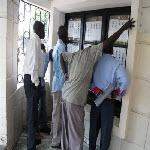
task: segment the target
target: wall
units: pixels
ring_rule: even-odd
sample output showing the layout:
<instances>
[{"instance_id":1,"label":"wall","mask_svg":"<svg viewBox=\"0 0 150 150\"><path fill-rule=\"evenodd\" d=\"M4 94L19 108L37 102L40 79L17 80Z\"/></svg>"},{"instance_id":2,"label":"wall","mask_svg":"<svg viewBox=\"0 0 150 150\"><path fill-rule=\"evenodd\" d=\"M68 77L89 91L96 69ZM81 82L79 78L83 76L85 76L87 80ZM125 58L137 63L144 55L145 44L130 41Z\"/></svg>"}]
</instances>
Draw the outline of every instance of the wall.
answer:
<instances>
[{"instance_id":1,"label":"wall","mask_svg":"<svg viewBox=\"0 0 150 150\"><path fill-rule=\"evenodd\" d=\"M6 144L9 150L11 149L11 148L15 143L19 137L21 133L22 129L22 121L23 115L22 111L23 95L24 97L22 88L19 90L17 90L17 48L18 26L18 16L19 4L19 0L1 0L0 3L0 130L0 145L6 146Z\"/></svg>"},{"instance_id":2,"label":"wall","mask_svg":"<svg viewBox=\"0 0 150 150\"><path fill-rule=\"evenodd\" d=\"M25 124L24 119L26 119L26 115L25 114L27 113L24 113L23 109L26 104L27 103L23 103L26 102L25 94L24 92L24 88L23 86L21 87L13 93L11 97L10 97L8 101L9 101L9 105L7 106L7 110L9 110L9 112L7 114L7 141L8 139L7 144L7 150L9 150L14 147L19 138L22 133L22 128Z\"/></svg>"},{"instance_id":3,"label":"wall","mask_svg":"<svg viewBox=\"0 0 150 150\"><path fill-rule=\"evenodd\" d=\"M148 0L141 0L141 13L138 18L139 22L138 31L138 38L136 44L135 67L134 73L132 99L130 117L127 139L131 142L133 142L143 149L148 150L150 150L150 122L150 103L149 98L150 100L150 94L149 90L150 86L150 72L149 68L150 60L149 58L150 54L150 24L149 20L150 12L150 1Z\"/></svg>"},{"instance_id":4,"label":"wall","mask_svg":"<svg viewBox=\"0 0 150 150\"><path fill-rule=\"evenodd\" d=\"M53 2L51 5L51 11L50 26L50 46L52 46L56 45L58 37L57 35L57 31L60 25L64 25L65 21L65 14L56 9L53 5Z\"/></svg>"}]
</instances>

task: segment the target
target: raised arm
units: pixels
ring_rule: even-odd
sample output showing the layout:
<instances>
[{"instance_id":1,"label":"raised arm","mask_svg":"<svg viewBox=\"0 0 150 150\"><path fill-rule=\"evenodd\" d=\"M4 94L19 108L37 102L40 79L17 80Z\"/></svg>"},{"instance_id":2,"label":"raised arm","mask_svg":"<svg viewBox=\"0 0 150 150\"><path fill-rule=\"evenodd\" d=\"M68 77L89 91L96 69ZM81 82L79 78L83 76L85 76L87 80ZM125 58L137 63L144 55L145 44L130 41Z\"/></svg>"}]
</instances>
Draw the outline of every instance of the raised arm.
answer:
<instances>
[{"instance_id":1,"label":"raised arm","mask_svg":"<svg viewBox=\"0 0 150 150\"><path fill-rule=\"evenodd\" d=\"M106 40L103 42L103 49L107 48L108 46L113 44L120 36L124 31L130 28L131 30L134 26L135 21L133 21L133 18L126 23L116 32Z\"/></svg>"}]
</instances>

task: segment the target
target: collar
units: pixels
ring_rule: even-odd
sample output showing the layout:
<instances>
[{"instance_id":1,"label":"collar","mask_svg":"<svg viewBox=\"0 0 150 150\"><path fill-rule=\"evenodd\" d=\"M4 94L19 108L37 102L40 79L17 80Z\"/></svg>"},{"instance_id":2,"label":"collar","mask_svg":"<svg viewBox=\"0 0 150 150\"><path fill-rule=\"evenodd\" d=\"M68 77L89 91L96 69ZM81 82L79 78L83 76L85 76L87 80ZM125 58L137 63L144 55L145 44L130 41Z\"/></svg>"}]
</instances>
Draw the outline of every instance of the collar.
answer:
<instances>
[{"instance_id":1,"label":"collar","mask_svg":"<svg viewBox=\"0 0 150 150\"><path fill-rule=\"evenodd\" d=\"M63 45L65 47L66 46L64 42L60 39L58 39L57 44L58 45Z\"/></svg>"},{"instance_id":2,"label":"collar","mask_svg":"<svg viewBox=\"0 0 150 150\"><path fill-rule=\"evenodd\" d=\"M41 40L38 35L34 32L34 36Z\"/></svg>"},{"instance_id":3,"label":"collar","mask_svg":"<svg viewBox=\"0 0 150 150\"><path fill-rule=\"evenodd\" d=\"M103 56L113 56L111 54L103 53Z\"/></svg>"}]
</instances>

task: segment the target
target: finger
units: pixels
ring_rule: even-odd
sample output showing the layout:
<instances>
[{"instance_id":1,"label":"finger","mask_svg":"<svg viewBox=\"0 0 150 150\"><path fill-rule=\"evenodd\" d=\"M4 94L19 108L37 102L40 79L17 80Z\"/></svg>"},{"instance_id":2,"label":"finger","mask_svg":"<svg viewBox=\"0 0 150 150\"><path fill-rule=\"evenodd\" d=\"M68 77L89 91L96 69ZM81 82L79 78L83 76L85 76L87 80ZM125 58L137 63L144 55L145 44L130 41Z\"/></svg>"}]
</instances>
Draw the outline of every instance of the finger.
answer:
<instances>
[{"instance_id":1,"label":"finger","mask_svg":"<svg viewBox=\"0 0 150 150\"><path fill-rule=\"evenodd\" d=\"M135 23L137 21L133 20L132 23Z\"/></svg>"},{"instance_id":2,"label":"finger","mask_svg":"<svg viewBox=\"0 0 150 150\"><path fill-rule=\"evenodd\" d=\"M131 18L130 20L132 23L133 18Z\"/></svg>"},{"instance_id":3,"label":"finger","mask_svg":"<svg viewBox=\"0 0 150 150\"><path fill-rule=\"evenodd\" d=\"M130 26L130 28L134 28L136 26L131 25L133 26Z\"/></svg>"},{"instance_id":4,"label":"finger","mask_svg":"<svg viewBox=\"0 0 150 150\"><path fill-rule=\"evenodd\" d=\"M137 21L133 21L131 23L133 24Z\"/></svg>"}]
</instances>

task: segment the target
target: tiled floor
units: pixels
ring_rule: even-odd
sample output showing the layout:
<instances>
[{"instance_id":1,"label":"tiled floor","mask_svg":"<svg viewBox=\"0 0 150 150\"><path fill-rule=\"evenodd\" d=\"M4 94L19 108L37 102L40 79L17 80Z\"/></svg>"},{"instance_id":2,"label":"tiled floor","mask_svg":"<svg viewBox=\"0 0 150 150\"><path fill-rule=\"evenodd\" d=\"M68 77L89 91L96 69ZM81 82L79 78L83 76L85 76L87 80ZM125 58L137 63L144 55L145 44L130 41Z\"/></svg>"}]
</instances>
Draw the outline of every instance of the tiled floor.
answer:
<instances>
[{"instance_id":1,"label":"tiled floor","mask_svg":"<svg viewBox=\"0 0 150 150\"><path fill-rule=\"evenodd\" d=\"M57 149L53 149L50 145L51 137L49 135L43 134L42 134L45 138L46 139L42 140L42 145L41 143L38 147L37 145L37 150L59 150ZM20 140L19 140L17 145L15 149L16 150L27 150L27 145L26 147L27 143L27 134L25 131L20 138ZM84 149L82 150L88 150L88 148L84 143Z\"/></svg>"}]
</instances>

